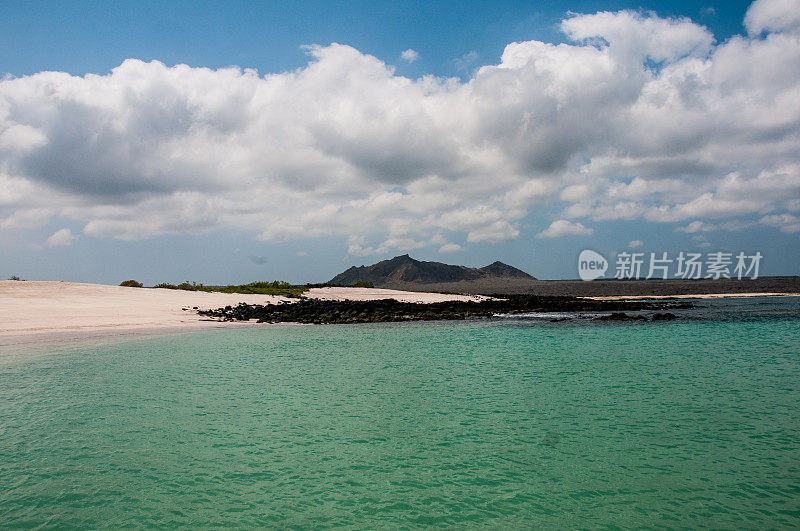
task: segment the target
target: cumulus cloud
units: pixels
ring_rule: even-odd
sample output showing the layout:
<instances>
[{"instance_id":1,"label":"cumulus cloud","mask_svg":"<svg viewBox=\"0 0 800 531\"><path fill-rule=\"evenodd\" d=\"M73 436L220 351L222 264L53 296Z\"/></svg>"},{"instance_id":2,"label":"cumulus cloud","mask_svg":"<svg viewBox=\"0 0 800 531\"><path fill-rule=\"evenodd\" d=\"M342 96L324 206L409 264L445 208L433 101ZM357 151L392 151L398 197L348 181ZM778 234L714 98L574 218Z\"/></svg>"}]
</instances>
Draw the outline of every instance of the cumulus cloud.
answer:
<instances>
[{"instance_id":1,"label":"cumulus cloud","mask_svg":"<svg viewBox=\"0 0 800 531\"><path fill-rule=\"evenodd\" d=\"M21 228L28 229L37 228L45 225L54 214L53 210L42 208L33 208L31 209L20 209L13 212L13 214L5 218L0 219L0 229L9 228Z\"/></svg>"},{"instance_id":2,"label":"cumulus cloud","mask_svg":"<svg viewBox=\"0 0 800 531\"><path fill-rule=\"evenodd\" d=\"M443 245L439 249L439 253L448 253L455 252L464 251L463 247L457 244L453 243L448 243Z\"/></svg>"},{"instance_id":3,"label":"cumulus cloud","mask_svg":"<svg viewBox=\"0 0 800 531\"><path fill-rule=\"evenodd\" d=\"M77 235L72 234L71 230L67 228L62 228L54 233L48 238L46 242L48 246L68 246L78 239Z\"/></svg>"},{"instance_id":4,"label":"cumulus cloud","mask_svg":"<svg viewBox=\"0 0 800 531\"><path fill-rule=\"evenodd\" d=\"M566 220L556 220L545 230L536 235L537 238L555 238L567 235L591 235L595 231L591 228L588 228L579 223Z\"/></svg>"},{"instance_id":5,"label":"cumulus cloud","mask_svg":"<svg viewBox=\"0 0 800 531\"><path fill-rule=\"evenodd\" d=\"M569 42L558 44L533 41L509 43L498 63L482 66L467 79L401 76L381 60L340 44L308 47L309 65L294 71L263 75L245 68L208 69L128 59L107 75L44 72L0 81L0 231L42 225L55 215L83 223L85 235L136 240L163 234L193 234L231 227L252 232L259 240L269 242L333 235L346 236L351 254L366 254L446 245L440 234L458 232L469 242L496 242L518 238L524 217L544 203L557 221L542 234L569 234L587 220L640 219L663 223L698 221L719 224L747 218L784 230L800 207L800 6L797 0L756 0L746 14L747 33L717 44L708 29L687 19L662 18L653 13L622 11L568 16L560 26Z\"/></svg>"},{"instance_id":6,"label":"cumulus cloud","mask_svg":"<svg viewBox=\"0 0 800 531\"><path fill-rule=\"evenodd\" d=\"M766 31L783 31L792 30L797 31L800 27L800 0L771 0L767 1L758 1L753 3L747 13L744 22L749 33L759 34Z\"/></svg>"},{"instance_id":7,"label":"cumulus cloud","mask_svg":"<svg viewBox=\"0 0 800 531\"><path fill-rule=\"evenodd\" d=\"M408 63L412 63L416 61L419 57L419 53L412 49L405 49L401 54L400 58L404 61Z\"/></svg>"},{"instance_id":8,"label":"cumulus cloud","mask_svg":"<svg viewBox=\"0 0 800 531\"><path fill-rule=\"evenodd\" d=\"M800 232L800 217L789 214L781 214L779 215L771 215L761 218L759 222L762 224L779 228L783 233L796 233Z\"/></svg>"}]
</instances>

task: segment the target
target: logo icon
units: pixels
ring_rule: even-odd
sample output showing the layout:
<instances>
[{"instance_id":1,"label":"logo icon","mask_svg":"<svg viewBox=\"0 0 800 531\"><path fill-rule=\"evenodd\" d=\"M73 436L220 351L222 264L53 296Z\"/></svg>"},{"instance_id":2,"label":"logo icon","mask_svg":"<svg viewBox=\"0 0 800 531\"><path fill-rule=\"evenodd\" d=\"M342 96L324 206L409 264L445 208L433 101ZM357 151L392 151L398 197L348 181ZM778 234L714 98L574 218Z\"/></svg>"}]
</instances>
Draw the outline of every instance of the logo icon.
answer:
<instances>
[{"instance_id":1,"label":"logo icon","mask_svg":"<svg viewBox=\"0 0 800 531\"><path fill-rule=\"evenodd\" d=\"M581 252L578 259L578 269L579 277L585 281L591 281L603 276L608 268L608 261L600 254L592 250L586 249Z\"/></svg>"}]
</instances>

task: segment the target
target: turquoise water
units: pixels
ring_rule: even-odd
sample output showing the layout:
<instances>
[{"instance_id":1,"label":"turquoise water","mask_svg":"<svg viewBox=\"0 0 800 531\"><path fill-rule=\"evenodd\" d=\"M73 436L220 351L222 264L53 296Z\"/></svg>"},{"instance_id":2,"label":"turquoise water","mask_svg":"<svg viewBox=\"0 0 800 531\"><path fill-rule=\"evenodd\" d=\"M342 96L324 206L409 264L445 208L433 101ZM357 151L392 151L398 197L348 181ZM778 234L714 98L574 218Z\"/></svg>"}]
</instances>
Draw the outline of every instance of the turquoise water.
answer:
<instances>
[{"instance_id":1,"label":"turquoise water","mask_svg":"<svg viewBox=\"0 0 800 531\"><path fill-rule=\"evenodd\" d=\"M800 309L797 298L714 303L685 313L681 321L658 323L552 323L535 317L485 321L255 328L198 333L105 344L5 353L0 359L0 527L117 527L121 526L198 527L512 527L800 527Z\"/></svg>"}]
</instances>

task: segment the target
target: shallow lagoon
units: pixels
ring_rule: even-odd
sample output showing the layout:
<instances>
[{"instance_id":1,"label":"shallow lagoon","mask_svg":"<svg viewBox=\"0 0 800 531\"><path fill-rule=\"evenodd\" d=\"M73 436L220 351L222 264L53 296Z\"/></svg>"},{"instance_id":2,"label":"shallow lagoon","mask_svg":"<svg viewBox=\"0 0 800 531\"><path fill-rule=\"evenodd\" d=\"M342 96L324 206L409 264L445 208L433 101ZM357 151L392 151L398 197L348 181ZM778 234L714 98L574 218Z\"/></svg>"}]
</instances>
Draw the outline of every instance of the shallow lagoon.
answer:
<instances>
[{"instance_id":1,"label":"shallow lagoon","mask_svg":"<svg viewBox=\"0 0 800 531\"><path fill-rule=\"evenodd\" d=\"M536 316L469 322L401 323L377 325L283 326L217 331L4 354L0 366L0 526L166 526L463 526L632 526L797 527L800 518L800 298L706 301L700 309L683 311L679 321L654 323L552 322Z\"/></svg>"}]
</instances>

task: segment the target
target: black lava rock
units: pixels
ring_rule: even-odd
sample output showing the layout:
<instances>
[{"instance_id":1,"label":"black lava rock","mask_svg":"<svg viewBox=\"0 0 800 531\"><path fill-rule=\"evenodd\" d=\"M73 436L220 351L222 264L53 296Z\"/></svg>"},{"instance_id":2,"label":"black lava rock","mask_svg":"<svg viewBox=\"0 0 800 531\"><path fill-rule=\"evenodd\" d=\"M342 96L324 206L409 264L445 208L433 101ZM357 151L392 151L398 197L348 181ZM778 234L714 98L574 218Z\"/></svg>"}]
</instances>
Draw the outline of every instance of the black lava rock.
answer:
<instances>
[{"instance_id":1,"label":"black lava rock","mask_svg":"<svg viewBox=\"0 0 800 531\"><path fill-rule=\"evenodd\" d=\"M592 312L611 311L616 313L598 319L603 320L647 320L642 316L629 316L621 311L634 311L663 308L664 304L639 301L600 301L563 296L501 295L494 299L479 301L450 301L434 303L410 303L387 299L367 301L334 301L303 298L291 304L259 305L240 304L236 307L228 306L216 310L198 311L200 315L224 321L256 320L263 323L291 322L320 324L343 323L368 323L423 320L456 320L488 318L498 314L514 314L534 312Z\"/></svg>"}]
</instances>

